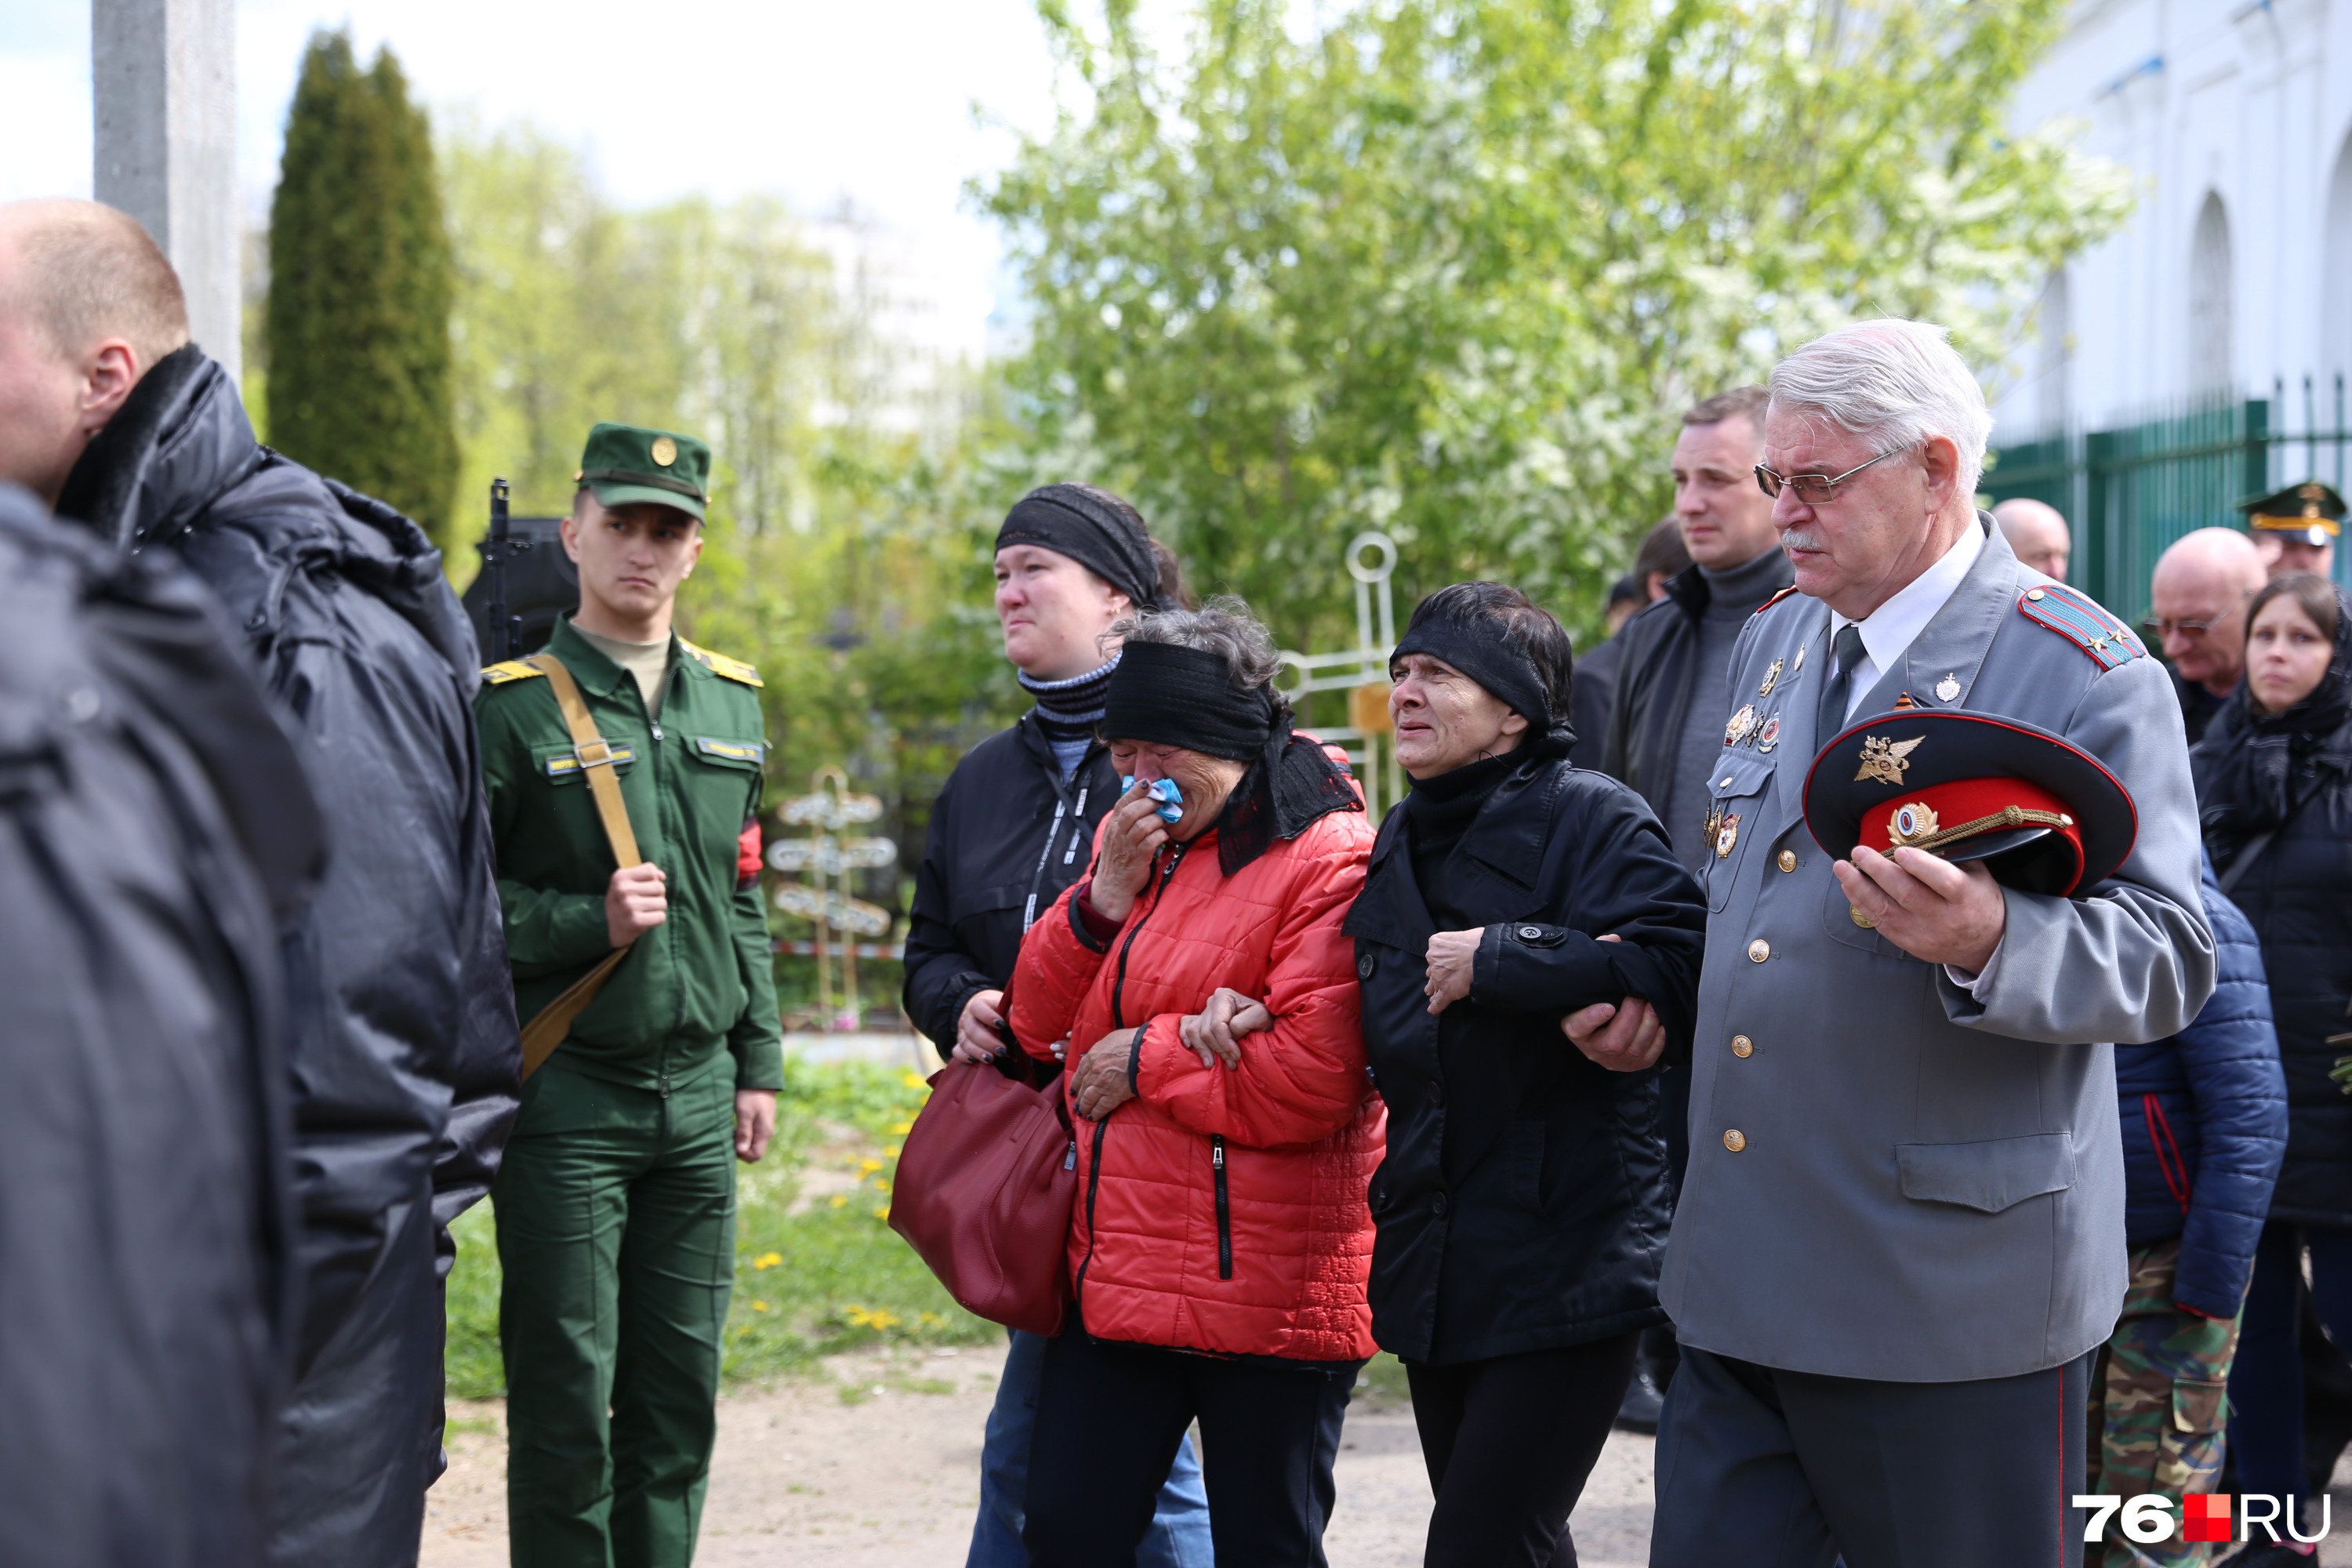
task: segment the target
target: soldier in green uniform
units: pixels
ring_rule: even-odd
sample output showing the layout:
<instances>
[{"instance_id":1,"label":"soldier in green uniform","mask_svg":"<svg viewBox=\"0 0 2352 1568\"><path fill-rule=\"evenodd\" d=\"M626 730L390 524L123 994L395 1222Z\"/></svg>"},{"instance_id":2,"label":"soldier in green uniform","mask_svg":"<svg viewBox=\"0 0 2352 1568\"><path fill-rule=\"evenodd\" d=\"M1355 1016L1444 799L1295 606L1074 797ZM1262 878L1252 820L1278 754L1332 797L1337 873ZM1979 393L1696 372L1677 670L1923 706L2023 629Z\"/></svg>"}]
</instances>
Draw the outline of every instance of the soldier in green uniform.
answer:
<instances>
[{"instance_id":1,"label":"soldier in green uniform","mask_svg":"<svg viewBox=\"0 0 2352 1568\"><path fill-rule=\"evenodd\" d=\"M710 449L687 436L604 423L591 431L562 542L580 571L581 606L547 645L562 672L519 660L489 668L477 705L518 1016L530 1020L620 948L629 950L522 1090L523 1107L493 1192L502 1276L501 1337L509 1384L510 1555L518 1568L665 1568L691 1562L715 1430L714 1405L733 1271L734 1160L758 1161L772 1132L782 1070L779 1017L758 884L740 850L759 808L765 743L754 669L683 641L670 629L676 594L699 554ZM588 775L611 767L643 865L620 867ZM576 744L557 695L567 671L604 747Z\"/></svg>"}]
</instances>

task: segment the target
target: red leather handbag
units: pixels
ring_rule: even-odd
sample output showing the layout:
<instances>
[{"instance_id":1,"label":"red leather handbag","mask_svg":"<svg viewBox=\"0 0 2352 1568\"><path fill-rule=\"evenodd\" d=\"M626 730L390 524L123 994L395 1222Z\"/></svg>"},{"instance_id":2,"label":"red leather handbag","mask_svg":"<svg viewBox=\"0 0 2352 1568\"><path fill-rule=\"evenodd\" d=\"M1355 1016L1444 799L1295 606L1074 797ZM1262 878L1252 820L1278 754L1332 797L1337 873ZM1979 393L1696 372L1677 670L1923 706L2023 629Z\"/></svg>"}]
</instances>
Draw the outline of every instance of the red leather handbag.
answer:
<instances>
[{"instance_id":1,"label":"red leather handbag","mask_svg":"<svg viewBox=\"0 0 2352 1568\"><path fill-rule=\"evenodd\" d=\"M904 1237L960 1304L981 1318L1050 1338L1060 1331L1070 1294L1066 1258L1073 1202L1076 1192L1076 1144L1062 1110L1059 1085L1042 1092L991 1068L952 1061L929 1079L932 1093L905 1137L894 1182L888 1224Z\"/></svg>"}]
</instances>

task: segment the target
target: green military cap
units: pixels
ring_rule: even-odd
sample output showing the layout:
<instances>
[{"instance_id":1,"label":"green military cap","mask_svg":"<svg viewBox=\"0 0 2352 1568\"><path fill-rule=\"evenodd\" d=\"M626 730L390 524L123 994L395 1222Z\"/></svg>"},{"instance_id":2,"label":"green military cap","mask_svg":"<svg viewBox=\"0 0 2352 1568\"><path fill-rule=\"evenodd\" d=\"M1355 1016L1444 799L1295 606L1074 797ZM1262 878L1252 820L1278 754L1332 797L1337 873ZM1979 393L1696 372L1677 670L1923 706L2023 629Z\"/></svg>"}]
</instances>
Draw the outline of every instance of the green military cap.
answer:
<instances>
[{"instance_id":1,"label":"green military cap","mask_svg":"<svg viewBox=\"0 0 2352 1568\"><path fill-rule=\"evenodd\" d=\"M645 427L607 422L595 425L589 434L575 482L593 489L600 502L610 509L638 502L671 506L702 521L709 498L706 489L711 460L710 447L696 437Z\"/></svg>"},{"instance_id":2,"label":"green military cap","mask_svg":"<svg viewBox=\"0 0 2352 1568\"><path fill-rule=\"evenodd\" d=\"M2316 548L2341 535L2341 522L2348 511L2345 500L2333 488L2315 480L2307 480L2270 495L2241 503L2252 531L2289 534Z\"/></svg>"}]
</instances>

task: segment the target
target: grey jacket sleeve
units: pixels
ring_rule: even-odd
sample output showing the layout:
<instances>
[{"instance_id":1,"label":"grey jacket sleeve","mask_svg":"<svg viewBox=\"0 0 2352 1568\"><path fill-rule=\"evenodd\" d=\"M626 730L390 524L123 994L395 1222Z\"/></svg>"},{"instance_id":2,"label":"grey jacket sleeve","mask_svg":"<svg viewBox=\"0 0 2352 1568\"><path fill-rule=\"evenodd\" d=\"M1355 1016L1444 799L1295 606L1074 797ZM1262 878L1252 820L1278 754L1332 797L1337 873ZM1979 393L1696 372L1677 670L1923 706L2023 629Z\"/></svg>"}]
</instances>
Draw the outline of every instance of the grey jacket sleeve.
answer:
<instances>
[{"instance_id":1,"label":"grey jacket sleeve","mask_svg":"<svg viewBox=\"0 0 2352 1568\"><path fill-rule=\"evenodd\" d=\"M2178 1033L2196 1017L2214 988L2218 962L2200 894L2200 839L2182 721L2163 665L2145 657L2111 669L2089 684L2063 735L2103 763L2129 791L2137 811L2138 832L2132 852L2115 875L2079 899L2006 891L2007 926L1994 967L1973 996L1937 970L1935 981L1948 1017L1957 1025L2006 1037L2051 1044L2149 1042Z\"/></svg>"}]
</instances>

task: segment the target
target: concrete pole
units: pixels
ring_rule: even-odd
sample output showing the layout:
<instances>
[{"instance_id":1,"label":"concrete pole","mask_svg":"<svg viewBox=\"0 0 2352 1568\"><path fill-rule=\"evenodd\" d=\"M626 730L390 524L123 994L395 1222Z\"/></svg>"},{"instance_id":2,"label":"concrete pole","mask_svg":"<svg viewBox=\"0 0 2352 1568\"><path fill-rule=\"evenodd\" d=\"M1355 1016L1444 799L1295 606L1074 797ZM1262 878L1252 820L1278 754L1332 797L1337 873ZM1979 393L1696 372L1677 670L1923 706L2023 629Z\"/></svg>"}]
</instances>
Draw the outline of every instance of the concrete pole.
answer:
<instances>
[{"instance_id":1,"label":"concrete pole","mask_svg":"<svg viewBox=\"0 0 2352 1568\"><path fill-rule=\"evenodd\" d=\"M146 226L173 263L185 290L194 341L236 377L241 374L240 206L236 184L235 104L235 0L91 0L96 200L126 211Z\"/></svg>"}]
</instances>

